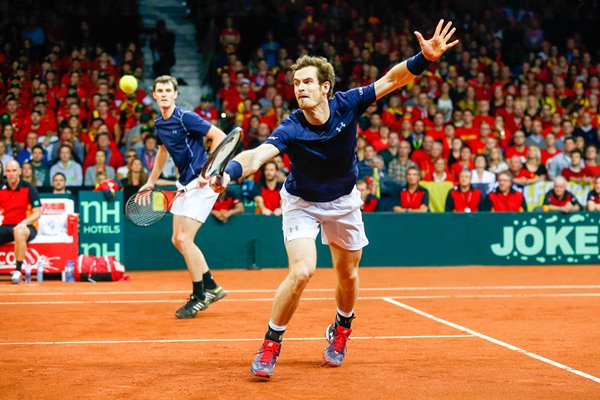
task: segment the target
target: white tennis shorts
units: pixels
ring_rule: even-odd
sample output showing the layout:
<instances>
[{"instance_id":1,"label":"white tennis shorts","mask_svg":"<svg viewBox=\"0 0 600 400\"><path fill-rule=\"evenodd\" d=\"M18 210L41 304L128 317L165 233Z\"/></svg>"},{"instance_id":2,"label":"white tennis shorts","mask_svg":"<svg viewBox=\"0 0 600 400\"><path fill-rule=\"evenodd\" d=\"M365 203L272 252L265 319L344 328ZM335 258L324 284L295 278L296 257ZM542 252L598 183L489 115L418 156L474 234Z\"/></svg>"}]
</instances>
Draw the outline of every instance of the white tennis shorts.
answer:
<instances>
[{"instance_id":1,"label":"white tennis shorts","mask_svg":"<svg viewBox=\"0 0 600 400\"><path fill-rule=\"evenodd\" d=\"M347 250L360 250L369 243L365 233L360 207L362 203L359 190L355 187L351 193L329 202L311 202L290 194L283 187L280 192L283 216L283 234L286 242L299 238L309 238L316 239L320 226L322 231L322 244L327 245L332 244Z\"/></svg>"},{"instance_id":2,"label":"white tennis shorts","mask_svg":"<svg viewBox=\"0 0 600 400\"><path fill-rule=\"evenodd\" d=\"M170 211L174 215L185 216L203 223L205 222L213 207L218 197L218 193L214 192L210 186L207 185L202 188L191 190L182 194L174 201ZM177 187L179 190L182 186L177 181Z\"/></svg>"}]
</instances>

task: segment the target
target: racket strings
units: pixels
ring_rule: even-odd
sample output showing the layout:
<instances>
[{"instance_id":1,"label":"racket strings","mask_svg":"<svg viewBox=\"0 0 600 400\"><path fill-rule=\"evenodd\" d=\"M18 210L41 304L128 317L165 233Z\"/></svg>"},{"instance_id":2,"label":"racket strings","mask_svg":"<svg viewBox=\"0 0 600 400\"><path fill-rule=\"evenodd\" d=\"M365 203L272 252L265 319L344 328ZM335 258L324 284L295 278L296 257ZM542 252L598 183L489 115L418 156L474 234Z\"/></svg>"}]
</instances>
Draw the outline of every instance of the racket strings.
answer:
<instances>
[{"instance_id":1,"label":"racket strings","mask_svg":"<svg viewBox=\"0 0 600 400\"><path fill-rule=\"evenodd\" d=\"M140 193L130 198L127 202L125 211L128 218L135 224L141 226L149 226L161 219L167 211L169 206L168 198L160 191L153 191L155 190L145 193Z\"/></svg>"}]
</instances>

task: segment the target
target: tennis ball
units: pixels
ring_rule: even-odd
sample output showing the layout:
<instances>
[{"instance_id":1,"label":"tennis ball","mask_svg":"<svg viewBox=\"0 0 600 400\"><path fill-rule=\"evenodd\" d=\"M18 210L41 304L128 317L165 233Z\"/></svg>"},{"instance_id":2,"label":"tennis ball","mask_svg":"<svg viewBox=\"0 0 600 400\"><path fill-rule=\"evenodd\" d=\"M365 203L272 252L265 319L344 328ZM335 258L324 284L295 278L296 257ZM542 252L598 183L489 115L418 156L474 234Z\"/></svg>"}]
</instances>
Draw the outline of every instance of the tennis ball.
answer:
<instances>
[{"instance_id":1,"label":"tennis ball","mask_svg":"<svg viewBox=\"0 0 600 400\"><path fill-rule=\"evenodd\" d=\"M128 93L132 93L136 90L138 85L135 77L130 75L125 75L120 79L119 84L119 86L123 92Z\"/></svg>"}]
</instances>

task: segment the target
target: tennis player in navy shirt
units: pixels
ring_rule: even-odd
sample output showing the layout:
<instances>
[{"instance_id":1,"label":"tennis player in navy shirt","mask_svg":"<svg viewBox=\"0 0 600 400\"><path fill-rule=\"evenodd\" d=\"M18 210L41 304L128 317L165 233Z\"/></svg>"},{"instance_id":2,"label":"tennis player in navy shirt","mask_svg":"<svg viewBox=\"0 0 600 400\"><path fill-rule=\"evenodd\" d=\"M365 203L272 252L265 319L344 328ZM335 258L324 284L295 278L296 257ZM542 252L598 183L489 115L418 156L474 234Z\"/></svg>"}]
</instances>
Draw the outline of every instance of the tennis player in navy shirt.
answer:
<instances>
[{"instance_id":1,"label":"tennis player in navy shirt","mask_svg":"<svg viewBox=\"0 0 600 400\"><path fill-rule=\"evenodd\" d=\"M252 375L270 379L280 352L282 339L286 327L298 305L303 291L316 269L316 238L320 228L323 244L329 245L337 278L335 293L337 309L335 320L326 330L327 345L322 356L324 364L333 367L340 366L345 357L359 286L358 269L363 247L368 244L361 215L361 196L355 185L357 177L356 142L357 119L370 104L401 87L422 73L430 63L435 61L448 49L456 45L458 40L450 41L455 31L450 21L446 24L440 20L431 39L425 40L419 32L414 32L421 46L421 52L407 60L398 64L373 84L333 94L334 68L322 57L302 56L292 67L295 93L300 109L293 112L271 135L264 143L255 149L243 152L229 163L222 178L214 178L209 182L216 191L223 191L229 181L252 174L266 162L281 153L287 153L291 161L291 171L281 191L284 239L289 263L289 273L276 292L265 338L250 368Z\"/></svg>"},{"instance_id":2,"label":"tennis player in navy shirt","mask_svg":"<svg viewBox=\"0 0 600 400\"><path fill-rule=\"evenodd\" d=\"M153 96L160 108L160 112L154 123L158 147L157 155L147 182L139 191L153 189L170 155L180 174L177 184L178 189L186 186L198 178L207 157L205 150L204 138L212 139L211 152L225 137L225 133L193 112L186 111L176 106L178 84L176 78L165 75L155 79L153 86ZM208 186L199 184L197 190L187 191L175 200L170 211L173 216L173 229L172 242L183 256L192 280L192 293L186 303L176 311L176 317L181 319L194 318L198 312L205 309L211 303L225 297L226 291L214 281L203 254L194 241L196 234L210 213L219 194Z\"/></svg>"}]
</instances>

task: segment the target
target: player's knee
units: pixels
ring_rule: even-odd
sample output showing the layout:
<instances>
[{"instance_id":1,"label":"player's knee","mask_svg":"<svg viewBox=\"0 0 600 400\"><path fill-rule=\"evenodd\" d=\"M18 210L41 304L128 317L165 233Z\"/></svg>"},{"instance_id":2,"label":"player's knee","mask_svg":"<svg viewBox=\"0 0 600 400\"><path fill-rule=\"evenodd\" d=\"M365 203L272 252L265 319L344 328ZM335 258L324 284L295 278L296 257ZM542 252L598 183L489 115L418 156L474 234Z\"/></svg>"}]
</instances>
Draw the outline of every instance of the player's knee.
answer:
<instances>
[{"instance_id":1,"label":"player's knee","mask_svg":"<svg viewBox=\"0 0 600 400\"><path fill-rule=\"evenodd\" d=\"M302 267L298 268L294 268L293 272L290 273L290 278L292 279L294 287L298 288L302 288L306 286L310 280L314 273L314 268L306 267Z\"/></svg>"},{"instance_id":2,"label":"player's knee","mask_svg":"<svg viewBox=\"0 0 600 400\"><path fill-rule=\"evenodd\" d=\"M190 243L190 239L187 234L177 233L172 235L172 244L178 249L183 249Z\"/></svg>"},{"instance_id":3,"label":"player's knee","mask_svg":"<svg viewBox=\"0 0 600 400\"><path fill-rule=\"evenodd\" d=\"M348 268L338 269L337 274L339 279L348 281L349 280L353 281L359 278L358 269L358 267L350 267Z\"/></svg>"}]
</instances>

